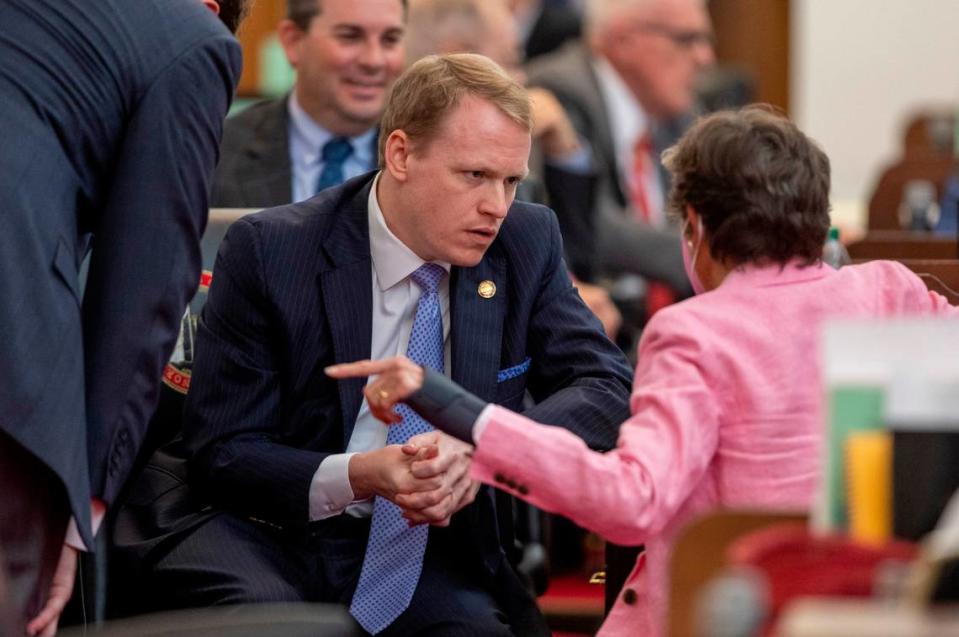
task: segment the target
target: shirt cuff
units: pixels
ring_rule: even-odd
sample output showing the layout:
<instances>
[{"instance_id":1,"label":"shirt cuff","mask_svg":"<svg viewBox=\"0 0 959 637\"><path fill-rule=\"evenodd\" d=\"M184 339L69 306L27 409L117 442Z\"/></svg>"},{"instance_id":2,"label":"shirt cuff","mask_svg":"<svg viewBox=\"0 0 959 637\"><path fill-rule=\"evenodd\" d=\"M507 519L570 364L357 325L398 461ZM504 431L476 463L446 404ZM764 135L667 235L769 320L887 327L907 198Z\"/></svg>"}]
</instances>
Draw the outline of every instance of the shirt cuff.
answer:
<instances>
[{"instance_id":1,"label":"shirt cuff","mask_svg":"<svg viewBox=\"0 0 959 637\"><path fill-rule=\"evenodd\" d=\"M354 453L330 454L321 463L312 479L309 494L309 513L311 521L321 520L341 514L354 501L354 494L349 479L349 462Z\"/></svg>"},{"instance_id":2,"label":"shirt cuff","mask_svg":"<svg viewBox=\"0 0 959 637\"><path fill-rule=\"evenodd\" d=\"M79 551L90 551L91 549L86 547L79 533L75 518L71 517L69 521L65 538L64 543ZM95 536L104 518L106 511L106 504L101 500L95 498L91 500L91 514L92 534Z\"/></svg>"},{"instance_id":3,"label":"shirt cuff","mask_svg":"<svg viewBox=\"0 0 959 637\"><path fill-rule=\"evenodd\" d=\"M484 408L475 421L472 432L474 445L479 445L481 437L492 415L492 411L495 405L491 403Z\"/></svg>"}]
</instances>

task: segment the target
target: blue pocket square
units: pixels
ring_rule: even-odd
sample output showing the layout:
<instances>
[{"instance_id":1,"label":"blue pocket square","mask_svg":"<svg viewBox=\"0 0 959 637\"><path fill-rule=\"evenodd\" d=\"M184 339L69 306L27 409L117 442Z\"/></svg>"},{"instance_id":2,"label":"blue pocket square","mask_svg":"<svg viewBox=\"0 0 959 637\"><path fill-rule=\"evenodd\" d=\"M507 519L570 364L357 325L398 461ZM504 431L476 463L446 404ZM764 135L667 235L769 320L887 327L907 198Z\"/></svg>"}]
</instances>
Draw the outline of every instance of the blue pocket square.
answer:
<instances>
[{"instance_id":1,"label":"blue pocket square","mask_svg":"<svg viewBox=\"0 0 959 637\"><path fill-rule=\"evenodd\" d=\"M508 380L515 378L527 372L531 363L531 358L528 357L520 363L512 367L501 370L497 373L497 383L501 383Z\"/></svg>"}]
</instances>

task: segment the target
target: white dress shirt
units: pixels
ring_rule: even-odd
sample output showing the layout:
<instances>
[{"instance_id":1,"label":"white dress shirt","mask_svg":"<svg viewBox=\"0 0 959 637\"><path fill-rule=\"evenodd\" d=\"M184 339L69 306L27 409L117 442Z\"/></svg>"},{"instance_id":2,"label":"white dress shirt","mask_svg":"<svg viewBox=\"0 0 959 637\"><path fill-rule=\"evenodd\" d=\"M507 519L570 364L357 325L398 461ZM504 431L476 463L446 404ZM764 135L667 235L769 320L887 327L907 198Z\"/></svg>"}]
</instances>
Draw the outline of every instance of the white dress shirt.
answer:
<instances>
[{"instance_id":1,"label":"white dress shirt","mask_svg":"<svg viewBox=\"0 0 959 637\"><path fill-rule=\"evenodd\" d=\"M650 119L632 92L608 61L601 57L594 57L593 66L597 78L610 126L615 153L624 192L630 193L630 184L633 178L634 148L637 141L649 131ZM658 159L652 157L649 165L653 168L646 172L644 186L651 207L650 214L650 223L657 227L662 227L666 224L664 195L658 169Z\"/></svg>"},{"instance_id":2,"label":"white dress shirt","mask_svg":"<svg viewBox=\"0 0 959 637\"><path fill-rule=\"evenodd\" d=\"M325 165L322 159L322 147L335 135L318 124L306 113L298 102L294 91L290 95L288 101L289 123L289 148L292 177L292 187L293 203L314 197L320 174ZM361 135L348 138L354 152L344 161L343 170L344 179L349 179L374 169L377 161L377 151L375 146L377 130L375 126Z\"/></svg>"},{"instance_id":3,"label":"white dress shirt","mask_svg":"<svg viewBox=\"0 0 959 637\"><path fill-rule=\"evenodd\" d=\"M387 226L376 196L379 174L374 181L368 201L368 214L372 268L372 325L371 358L376 360L406 353L421 290L409 276L425 263L393 234ZM354 496L349 480L348 464L352 454L380 449L386 445L387 426L372 415L364 398L345 453L330 455L321 463L311 482L309 508L311 520L319 520L345 512L358 517L370 516L372 512L372 500L354 502ZM444 368L448 376L450 367L449 328L449 275L440 283L438 294L442 312L444 343ZM436 262L449 273L450 263Z\"/></svg>"}]
</instances>

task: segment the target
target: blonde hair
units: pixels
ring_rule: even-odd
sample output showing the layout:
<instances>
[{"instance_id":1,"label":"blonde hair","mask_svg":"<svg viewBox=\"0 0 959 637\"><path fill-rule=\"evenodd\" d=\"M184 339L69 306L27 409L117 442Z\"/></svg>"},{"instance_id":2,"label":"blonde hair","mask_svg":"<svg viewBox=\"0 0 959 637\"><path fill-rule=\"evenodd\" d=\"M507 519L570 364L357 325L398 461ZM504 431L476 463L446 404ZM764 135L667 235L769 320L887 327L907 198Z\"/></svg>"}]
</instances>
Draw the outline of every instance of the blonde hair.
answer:
<instances>
[{"instance_id":1,"label":"blonde hair","mask_svg":"<svg viewBox=\"0 0 959 637\"><path fill-rule=\"evenodd\" d=\"M381 120L378 145L380 167L384 166L385 141L394 130L403 130L413 143L428 142L436 135L446 115L454 109L466 94L489 101L512 120L528 131L532 131L532 118L529 100L525 89L498 65L485 56L467 53L427 56L414 63L395 82Z\"/></svg>"}]
</instances>

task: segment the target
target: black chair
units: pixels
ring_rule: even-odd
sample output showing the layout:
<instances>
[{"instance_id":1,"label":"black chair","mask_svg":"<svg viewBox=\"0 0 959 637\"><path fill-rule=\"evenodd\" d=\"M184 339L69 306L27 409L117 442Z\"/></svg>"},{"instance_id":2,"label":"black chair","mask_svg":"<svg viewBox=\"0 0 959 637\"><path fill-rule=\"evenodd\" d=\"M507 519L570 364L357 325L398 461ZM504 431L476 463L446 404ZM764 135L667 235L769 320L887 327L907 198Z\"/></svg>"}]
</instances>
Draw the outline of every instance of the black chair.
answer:
<instances>
[{"instance_id":1,"label":"black chair","mask_svg":"<svg viewBox=\"0 0 959 637\"><path fill-rule=\"evenodd\" d=\"M108 551L115 512L126 497L122 491L104 520L97 538L94 552L80 554L74 593L61 618L61 625L99 625L108 615ZM158 405L149 425L129 477L127 485L131 484L155 451L168 442L180 431L182 406L185 390L180 382L173 382L169 364L160 388ZM190 312L184 320L184 329L198 315L206 298L206 292L219 246L229 226L237 219L256 210L250 209L212 209L201 243L202 266L203 272L197 292L190 303ZM81 290L85 288L86 262L81 269ZM188 370L184 370L188 379Z\"/></svg>"}]
</instances>

